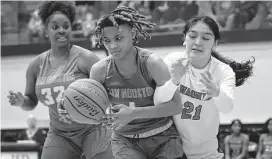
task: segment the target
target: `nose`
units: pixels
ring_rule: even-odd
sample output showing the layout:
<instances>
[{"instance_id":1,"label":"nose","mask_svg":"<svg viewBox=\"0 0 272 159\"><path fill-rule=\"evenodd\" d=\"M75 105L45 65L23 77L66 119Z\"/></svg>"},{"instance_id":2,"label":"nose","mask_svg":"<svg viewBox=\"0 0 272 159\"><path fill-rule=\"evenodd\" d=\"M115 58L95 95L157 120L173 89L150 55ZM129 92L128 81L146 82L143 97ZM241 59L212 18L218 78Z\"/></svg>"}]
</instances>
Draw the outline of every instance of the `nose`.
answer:
<instances>
[{"instance_id":1,"label":"nose","mask_svg":"<svg viewBox=\"0 0 272 159\"><path fill-rule=\"evenodd\" d=\"M203 42L201 37L197 37L195 43L197 45L201 45L202 43Z\"/></svg>"},{"instance_id":2,"label":"nose","mask_svg":"<svg viewBox=\"0 0 272 159\"><path fill-rule=\"evenodd\" d=\"M65 29L62 27L60 27L58 31L59 34L64 34L65 33Z\"/></svg>"}]
</instances>

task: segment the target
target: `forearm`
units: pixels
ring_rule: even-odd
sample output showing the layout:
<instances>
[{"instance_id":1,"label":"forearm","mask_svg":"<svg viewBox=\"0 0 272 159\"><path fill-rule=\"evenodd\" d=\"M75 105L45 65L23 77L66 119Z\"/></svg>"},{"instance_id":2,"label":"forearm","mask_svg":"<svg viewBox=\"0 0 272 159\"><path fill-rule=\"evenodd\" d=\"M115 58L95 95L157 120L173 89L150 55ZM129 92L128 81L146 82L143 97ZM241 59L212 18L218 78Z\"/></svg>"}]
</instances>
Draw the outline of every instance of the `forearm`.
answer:
<instances>
[{"instance_id":1,"label":"forearm","mask_svg":"<svg viewBox=\"0 0 272 159\"><path fill-rule=\"evenodd\" d=\"M179 114L181 113L181 106L176 103L175 101L171 100L171 101L160 104L154 106L140 107L135 107L134 111L135 115L135 119L144 118L152 118L167 117Z\"/></svg>"},{"instance_id":2,"label":"forearm","mask_svg":"<svg viewBox=\"0 0 272 159\"><path fill-rule=\"evenodd\" d=\"M34 109L37 105L37 102L33 101L30 97L26 96L24 96L24 101L21 107L22 109L26 111L30 111Z\"/></svg>"},{"instance_id":3,"label":"forearm","mask_svg":"<svg viewBox=\"0 0 272 159\"><path fill-rule=\"evenodd\" d=\"M172 78L170 79L166 82L165 83L165 84L156 88L154 95L154 101L155 105L156 105L170 101L173 97L175 93L175 92L179 85L175 81L173 82Z\"/></svg>"}]
</instances>

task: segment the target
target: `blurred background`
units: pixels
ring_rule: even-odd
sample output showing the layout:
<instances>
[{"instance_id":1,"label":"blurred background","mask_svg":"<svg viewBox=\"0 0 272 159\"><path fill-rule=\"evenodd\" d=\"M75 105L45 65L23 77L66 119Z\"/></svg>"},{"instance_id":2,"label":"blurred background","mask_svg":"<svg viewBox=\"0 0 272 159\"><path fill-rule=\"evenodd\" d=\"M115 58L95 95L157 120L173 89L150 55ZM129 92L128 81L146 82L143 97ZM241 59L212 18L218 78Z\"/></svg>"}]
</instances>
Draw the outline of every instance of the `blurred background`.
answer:
<instances>
[{"instance_id":1,"label":"blurred background","mask_svg":"<svg viewBox=\"0 0 272 159\"><path fill-rule=\"evenodd\" d=\"M101 48L97 48L94 43L93 30L99 18L121 5L129 6L137 10L142 14L146 16L148 21L156 22L156 27L149 29L145 28L152 36L152 40L142 40L136 45L152 49L162 58L171 52L185 50L182 46L183 40L182 31L186 21L197 15L205 15L210 16L216 20L220 27L221 35L222 38L217 49L221 53L238 61L247 60L253 55L256 59L254 75L244 86L237 88L237 90L234 110L228 114L221 114L221 120L220 131L218 135L220 143L220 148L224 151L224 138L231 133L230 122L234 119L240 119L244 124L244 132L249 135L250 142L248 158L255 158L259 138L265 121L270 117L272 117L271 94L272 83L271 82L272 72L270 68L272 65L272 1L149 1L147 0L141 1L71 1L76 7L76 20L73 25L72 42L73 43L93 51L101 58L106 57L105 51ZM48 130L48 109L40 103L33 112L25 112L18 108L10 107L6 97L9 90L12 90L24 92L25 84L25 73L27 65L33 57L50 48L49 42L44 36L43 27L37 13L42 1L1 1L1 143L2 155L5 151L7 156L1 155L1 158L10 159L11 155L23 158L22 152L29 148L29 153L23 154L31 158L38 158L40 153L41 147L18 141L27 140L22 137L26 129L30 128L29 119L35 117L35 125L41 130L37 139L29 139L35 142L42 146Z\"/></svg>"}]
</instances>

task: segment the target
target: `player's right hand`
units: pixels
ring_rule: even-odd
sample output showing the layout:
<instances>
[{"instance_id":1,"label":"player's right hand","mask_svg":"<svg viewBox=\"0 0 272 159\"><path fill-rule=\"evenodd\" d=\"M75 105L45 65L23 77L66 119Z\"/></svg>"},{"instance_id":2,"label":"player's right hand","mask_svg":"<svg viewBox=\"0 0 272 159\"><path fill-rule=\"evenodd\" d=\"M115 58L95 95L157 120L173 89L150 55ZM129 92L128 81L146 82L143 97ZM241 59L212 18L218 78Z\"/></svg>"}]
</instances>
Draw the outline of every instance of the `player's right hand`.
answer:
<instances>
[{"instance_id":1,"label":"player's right hand","mask_svg":"<svg viewBox=\"0 0 272 159\"><path fill-rule=\"evenodd\" d=\"M186 73L191 62L192 61L188 58L181 58L172 63L169 69L170 74L172 78L172 81L177 85L178 85L183 75L186 74Z\"/></svg>"},{"instance_id":2,"label":"player's right hand","mask_svg":"<svg viewBox=\"0 0 272 159\"><path fill-rule=\"evenodd\" d=\"M72 122L72 120L67 111L66 109L65 111L64 105L63 107L64 101L63 99L60 99L60 101L58 101L57 105L57 109L59 117L59 120L65 123L71 124Z\"/></svg>"},{"instance_id":3,"label":"player's right hand","mask_svg":"<svg viewBox=\"0 0 272 159\"><path fill-rule=\"evenodd\" d=\"M22 106L24 102L24 97L21 92L14 93L13 91L9 91L9 95L7 97L9 98L9 102L11 105L12 106Z\"/></svg>"}]
</instances>

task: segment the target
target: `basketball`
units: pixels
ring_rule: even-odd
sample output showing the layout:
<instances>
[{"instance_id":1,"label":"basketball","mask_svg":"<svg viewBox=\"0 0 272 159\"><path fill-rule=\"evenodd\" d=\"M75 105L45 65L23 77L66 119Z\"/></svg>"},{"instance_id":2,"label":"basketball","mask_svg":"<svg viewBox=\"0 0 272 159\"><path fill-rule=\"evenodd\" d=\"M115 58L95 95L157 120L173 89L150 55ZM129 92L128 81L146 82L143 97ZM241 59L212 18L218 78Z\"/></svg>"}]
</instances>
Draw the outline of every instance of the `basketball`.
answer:
<instances>
[{"instance_id":1,"label":"basketball","mask_svg":"<svg viewBox=\"0 0 272 159\"><path fill-rule=\"evenodd\" d=\"M105 112L110 102L108 97L107 92L103 85L96 81L91 79L80 79L76 81L75 81L69 85L67 89L65 91L63 97L64 107L67 111L72 120L78 123L89 124L97 124L101 123L102 118L105 114Z\"/></svg>"}]
</instances>

